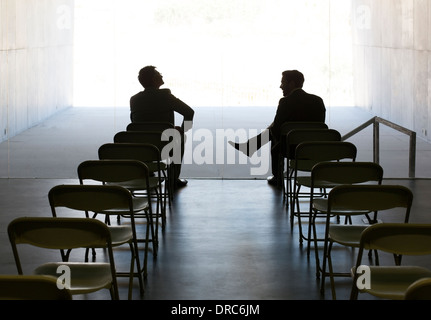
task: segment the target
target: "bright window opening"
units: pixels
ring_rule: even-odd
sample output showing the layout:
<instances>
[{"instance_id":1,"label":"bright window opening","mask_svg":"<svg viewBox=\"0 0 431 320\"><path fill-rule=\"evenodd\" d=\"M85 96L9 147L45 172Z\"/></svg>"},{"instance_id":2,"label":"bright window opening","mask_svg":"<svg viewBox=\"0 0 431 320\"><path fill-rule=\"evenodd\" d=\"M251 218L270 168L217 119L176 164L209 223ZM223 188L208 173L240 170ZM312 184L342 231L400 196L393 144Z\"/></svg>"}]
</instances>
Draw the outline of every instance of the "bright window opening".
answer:
<instances>
[{"instance_id":1,"label":"bright window opening","mask_svg":"<svg viewBox=\"0 0 431 320\"><path fill-rule=\"evenodd\" d=\"M305 90L322 96L328 106L353 106L352 75L351 2L344 0L308 0L304 1L288 0L162 0L75 0L75 63L74 106L112 106L127 107L131 96L142 89L137 80L138 70L146 65L155 65L164 76L165 86L171 88L174 94L194 107L275 106L282 95L279 87L282 70L297 69L303 72L306 78Z\"/></svg>"}]
</instances>

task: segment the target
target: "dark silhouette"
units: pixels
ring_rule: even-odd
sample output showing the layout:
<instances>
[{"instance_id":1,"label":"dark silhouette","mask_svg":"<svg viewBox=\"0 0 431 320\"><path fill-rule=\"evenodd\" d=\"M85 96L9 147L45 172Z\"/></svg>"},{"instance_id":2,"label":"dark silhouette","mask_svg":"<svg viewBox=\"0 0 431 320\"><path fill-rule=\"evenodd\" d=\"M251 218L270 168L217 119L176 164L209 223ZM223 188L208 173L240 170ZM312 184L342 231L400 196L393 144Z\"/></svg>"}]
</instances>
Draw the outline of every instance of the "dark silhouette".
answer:
<instances>
[{"instance_id":1,"label":"dark silhouette","mask_svg":"<svg viewBox=\"0 0 431 320\"><path fill-rule=\"evenodd\" d=\"M282 181L279 181L278 164L280 149L280 138L282 125L287 122L325 122L326 118L326 108L322 99L318 96L306 93L302 88L305 80L303 74L296 70L289 70L282 73L281 88L284 96L279 102L278 108L273 123L266 129L270 132L264 132L257 136L250 139L244 143L239 143L229 142L232 146L246 154L247 156L251 156L265 144L270 141L271 143L272 172L273 176L268 179L268 183L277 187L281 186ZM269 136L269 140L263 138L265 133Z\"/></svg>"},{"instance_id":2,"label":"dark silhouette","mask_svg":"<svg viewBox=\"0 0 431 320\"><path fill-rule=\"evenodd\" d=\"M130 101L131 119L132 123L143 122L167 122L175 124L175 111L183 116L183 124L175 127L181 134L181 162L183 158L185 138L184 133L191 128L194 115L194 110L182 101L173 95L169 89L159 89L164 84L163 77L154 66L146 66L140 70L138 79L145 90L131 97ZM179 179L181 168L181 163L176 163L175 174L176 187L182 187L187 185L187 180Z\"/></svg>"}]
</instances>

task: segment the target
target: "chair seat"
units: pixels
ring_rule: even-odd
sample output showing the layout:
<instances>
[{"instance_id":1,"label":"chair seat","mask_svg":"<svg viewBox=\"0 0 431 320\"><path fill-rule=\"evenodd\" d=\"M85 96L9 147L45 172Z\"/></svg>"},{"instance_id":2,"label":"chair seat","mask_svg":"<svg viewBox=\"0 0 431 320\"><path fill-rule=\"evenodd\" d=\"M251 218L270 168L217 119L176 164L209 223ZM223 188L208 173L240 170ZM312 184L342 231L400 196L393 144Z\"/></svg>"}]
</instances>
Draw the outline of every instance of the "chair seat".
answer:
<instances>
[{"instance_id":1,"label":"chair seat","mask_svg":"<svg viewBox=\"0 0 431 320\"><path fill-rule=\"evenodd\" d=\"M360 241L362 232L369 226L365 225L340 225L332 224L329 228L329 238L333 241L342 245L350 247L360 247Z\"/></svg>"},{"instance_id":2,"label":"chair seat","mask_svg":"<svg viewBox=\"0 0 431 320\"><path fill-rule=\"evenodd\" d=\"M146 165L147 165L150 172L157 172L158 170L158 163L156 162L147 162ZM160 170L164 171L167 170L168 166L169 165L165 162L161 161L160 164Z\"/></svg>"},{"instance_id":3,"label":"chair seat","mask_svg":"<svg viewBox=\"0 0 431 320\"><path fill-rule=\"evenodd\" d=\"M315 180L314 183L315 188L333 188L339 185L332 182L320 180L318 181ZM297 182L299 185L311 188L312 183L311 180L311 176L299 176L301 177L297 177Z\"/></svg>"},{"instance_id":4,"label":"chair seat","mask_svg":"<svg viewBox=\"0 0 431 320\"><path fill-rule=\"evenodd\" d=\"M364 215L371 212L368 210L351 210L347 208L343 208L341 207L339 208L332 208L331 213L338 215L353 215L351 214L358 215ZM328 201L325 197L325 199L313 199L313 205L312 203L313 210L319 211L319 213L326 213L328 210Z\"/></svg>"},{"instance_id":5,"label":"chair seat","mask_svg":"<svg viewBox=\"0 0 431 320\"><path fill-rule=\"evenodd\" d=\"M0 275L0 300L11 300L15 301L20 300L39 300L37 301L45 300L49 301L58 300L72 300L72 297L69 291L61 290L57 287L57 277L41 275Z\"/></svg>"},{"instance_id":6,"label":"chair seat","mask_svg":"<svg viewBox=\"0 0 431 320\"><path fill-rule=\"evenodd\" d=\"M118 185L126 188L132 191L136 191L145 190L146 188L146 180L144 179L137 179L133 180L115 183L106 183L109 185ZM159 178L157 177L150 177L149 180L149 185L150 189L154 189L158 187L159 187ZM160 178L161 182L163 182L165 178Z\"/></svg>"},{"instance_id":7,"label":"chair seat","mask_svg":"<svg viewBox=\"0 0 431 320\"><path fill-rule=\"evenodd\" d=\"M431 270L422 267L414 266L370 266L371 276L371 289L364 289L358 290L362 293L369 293L373 295L384 299L403 300L408 287L413 283L419 279L431 277ZM351 271L354 272L354 267Z\"/></svg>"},{"instance_id":8,"label":"chair seat","mask_svg":"<svg viewBox=\"0 0 431 320\"><path fill-rule=\"evenodd\" d=\"M122 245L129 242L133 239L133 232L131 227L129 226L110 226L109 229L111 234L112 244L113 247Z\"/></svg>"},{"instance_id":9,"label":"chair seat","mask_svg":"<svg viewBox=\"0 0 431 320\"><path fill-rule=\"evenodd\" d=\"M149 204L146 198L140 197L134 197L132 198L133 204L133 211L136 213L148 210L149 208ZM119 208L112 209L105 211L99 213L105 214L124 215L130 215L130 209L127 207L121 208L123 207L119 207Z\"/></svg>"},{"instance_id":10,"label":"chair seat","mask_svg":"<svg viewBox=\"0 0 431 320\"><path fill-rule=\"evenodd\" d=\"M69 291L73 294L82 294L94 292L103 289L109 289L112 285L113 278L112 280L111 268L109 263L85 263L63 262L56 263L50 263L44 264L36 268L34 272L37 275L46 275L58 278L60 275L57 271L58 267L62 266L66 266L70 268L70 273L71 279ZM97 277L93 276L97 273Z\"/></svg>"}]
</instances>

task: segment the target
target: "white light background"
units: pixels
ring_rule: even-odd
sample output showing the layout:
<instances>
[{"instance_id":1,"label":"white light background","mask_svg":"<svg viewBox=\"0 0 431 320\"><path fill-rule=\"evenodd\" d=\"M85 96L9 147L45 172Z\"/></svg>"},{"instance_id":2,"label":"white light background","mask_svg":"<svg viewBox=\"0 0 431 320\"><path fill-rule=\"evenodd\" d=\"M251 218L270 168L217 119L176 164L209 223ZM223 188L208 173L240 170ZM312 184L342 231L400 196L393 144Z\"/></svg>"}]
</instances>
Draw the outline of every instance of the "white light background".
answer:
<instances>
[{"instance_id":1,"label":"white light background","mask_svg":"<svg viewBox=\"0 0 431 320\"><path fill-rule=\"evenodd\" d=\"M344 0L157 0L75 0L75 43L74 106L105 106L128 107L130 97L142 89L137 80L138 70L146 65L155 65L163 75L166 87L191 106L220 106L276 106L281 96L280 83L282 70L297 69L303 72L306 78L304 90L322 96L328 106L349 106L353 105L352 80L352 56L351 1Z\"/></svg>"}]
</instances>

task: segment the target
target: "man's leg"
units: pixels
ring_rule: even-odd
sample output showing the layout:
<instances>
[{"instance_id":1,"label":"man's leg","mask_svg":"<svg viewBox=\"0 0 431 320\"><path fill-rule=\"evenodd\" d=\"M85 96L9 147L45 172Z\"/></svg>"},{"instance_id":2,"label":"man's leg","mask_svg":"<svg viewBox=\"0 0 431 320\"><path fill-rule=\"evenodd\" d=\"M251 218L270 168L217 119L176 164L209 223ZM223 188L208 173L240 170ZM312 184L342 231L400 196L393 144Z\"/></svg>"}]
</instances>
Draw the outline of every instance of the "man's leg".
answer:
<instances>
[{"instance_id":1,"label":"man's leg","mask_svg":"<svg viewBox=\"0 0 431 320\"><path fill-rule=\"evenodd\" d=\"M180 141L181 149L181 162L179 163L174 163L173 166L174 171L174 175L173 179L175 188L180 188L186 186L188 182L187 180L181 179L179 178L181 173L181 169L183 161L184 154L185 148L185 135L182 130L178 130L181 134L181 143Z\"/></svg>"},{"instance_id":2,"label":"man's leg","mask_svg":"<svg viewBox=\"0 0 431 320\"><path fill-rule=\"evenodd\" d=\"M279 160L281 149L280 150L280 145L281 144L272 142L271 145L271 158L272 172L273 176L268 179L268 183L273 186L280 187L282 186L283 180L281 175L280 177L280 164Z\"/></svg>"},{"instance_id":3,"label":"man's leg","mask_svg":"<svg viewBox=\"0 0 431 320\"><path fill-rule=\"evenodd\" d=\"M227 142L236 149L242 152L249 157L252 157L254 153L258 151L260 148L271 140L271 136L269 132L266 132L270 129L266 129L265 131L254 137L250 138L247 142L241 143L236 143L231 141ZM263 137L268 137L269 135L269 140L265 141L267 139L263 139Z\"/></svg>"}]
</instances>

